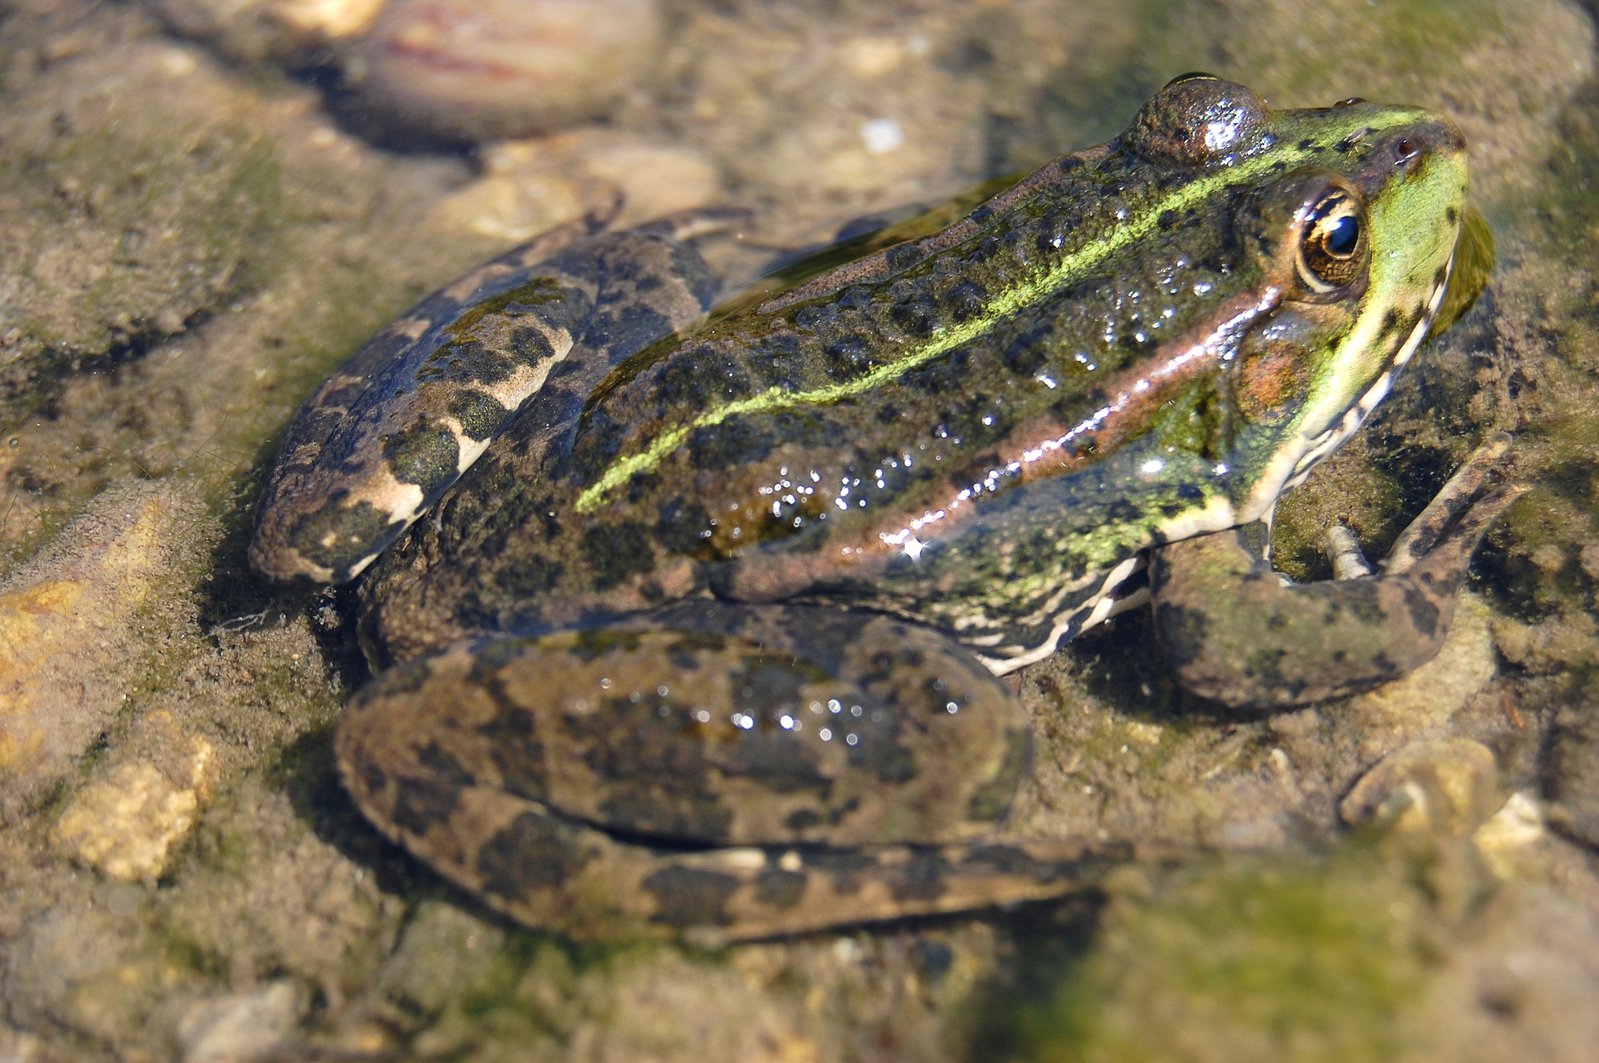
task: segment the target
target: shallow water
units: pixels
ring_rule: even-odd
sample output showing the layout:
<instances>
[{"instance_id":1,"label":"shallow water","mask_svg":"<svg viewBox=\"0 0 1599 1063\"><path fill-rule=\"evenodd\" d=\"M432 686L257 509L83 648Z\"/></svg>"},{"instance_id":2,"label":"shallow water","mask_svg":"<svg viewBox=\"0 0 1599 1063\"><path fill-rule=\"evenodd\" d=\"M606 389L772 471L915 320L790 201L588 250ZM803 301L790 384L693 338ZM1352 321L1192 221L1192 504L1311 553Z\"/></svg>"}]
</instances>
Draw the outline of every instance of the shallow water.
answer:
<instances>
[{"instance_id":1,"label":"shallow water","mask_svg":"<svg viewBox=\"0 0 1599 1063\"><path fill-rule=\"evenodd\" d=\"M1599 136L1592 11L1565 3L1146 3L663 3L636 67L579 88L602 101L539 117L522 141L472 141L508 127L455 96L401 122L370 67L374 36L350 5L324 5L357 25L303 27L293 0L256 0L223 31L199 3L99 4L0 2L0 453L0 890L0 1055L24 1059L389 1057L746 1059L1093 1058L1584 1058L1599 1038L1599 779L1599 527L1593 269ZM1452 642L1432 671L1343 704L1243 721L1192 712L1153 666L1146 624L1133 615L1023 675L1039 749L1010 831L1201 843L1243 855L1176 872L1131 868L1106 900L701 953L659 946L580 949L504 924L380 841L349 807L332 774L328 728L363 667L336 602L267 587L243 564L253 493L289 415L327 371L421 294L531 233L622 196L629 221L704 202L749 205L756 220L719 263L742 277L862 215L938 198L1109 135L1169 76L1199 67L1245 82L1280 106L1357 96L1422 104L1452 114L1472 144L1476 202L1496 234L1500 263L1486 296L1416 362L1374 421L1281 507L1278 555L1287 569L1314 575L1316 529L1341 518L1379 550L1488 431L1517 432L1517 475L1536 487L1489 536ZM1424 766L1408 778L1428 814L1350 833L1339 807L1369 768L1400 749Z\"/></svg>"}]
</instances>

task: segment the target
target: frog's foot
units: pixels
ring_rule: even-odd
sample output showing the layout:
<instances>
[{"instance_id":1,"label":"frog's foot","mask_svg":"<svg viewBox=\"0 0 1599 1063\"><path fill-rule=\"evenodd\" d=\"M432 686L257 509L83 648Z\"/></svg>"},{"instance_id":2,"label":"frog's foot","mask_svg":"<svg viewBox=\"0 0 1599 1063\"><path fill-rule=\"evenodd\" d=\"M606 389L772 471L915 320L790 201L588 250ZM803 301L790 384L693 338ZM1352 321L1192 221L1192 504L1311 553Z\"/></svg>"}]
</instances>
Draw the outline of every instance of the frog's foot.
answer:
<instances>
[{"instance_id":1,"label":"frog's foot","mask_svg":"<svg viewBox=\"0 0 1599 1063\"><path fill-rule=\"evenodd\" d=\"M562 365L563 384L583 394L604 372L648 343L699 320L718 290L709 268L684 241L735 225L745 212L711 209L682 212L629 231L604 231L616 213L613 207L545 232L429 296L349 360L306 404L291 427L259 508L251 558L258 570L276 578L307 577L325 583L352 579L438 499L541 390L551 371Z\"/></svg>"},{"instance_id":2,"label":"frog's foot","mask_svg":"<svg viewBox=\"0 0 1599 1063\"><path fill-rule=\"evenodd\" d=\"M552 812L547 806L497 788L466 785L424 772L380 775L372 771L347 778L364 811L388 835L491 908L527 926L580 940L624 940L642 937L676 937L709 946L924 915L967 911L1058 897L1095 888L1107 872L1135 858L1131 846L1063 842L933 846L876 846L846 849L758 846L686 850L629 842ZM341 747L357 752L359 739L349 739Z\"/></svg>"},{"instance_id":3,"label":"frog's foot","mask_svg":"<svg viewBox=\"0 0 1599 1063\"><path fill-rule=\"evenodd\" d=\"M1475 452L1401 536L1375 575L1346 530L1329 535L1336 580L1295 586L1265 567L1236 531L1171 544L1159 550L1152 581L1157 623L1182 686L1198 695L1232 706L1270 707L1306 704L1345 696L1406 675L1437 654L1451 623L1459 582L1484 531L1526 487L1497 483L1509 440L1501 437Z\"/></svg>"},{"instance_id":4,"label":"frog's foot","mask_svg":"<svg viewBox=\"0 0 1599 1063\"><path fill-rule=\"evenodd\" d=\"M347 786L364 813L386 833L456 883L523 923L577 937L692 934L729 940L797 933L830 926L993 906L1080 891L1129 855L1123 847L1060 843L984 843L1026 767L1029 727L999 682L971 657L929 631L886 618L845 616L797 607L734 610L704 602L697 617L681 607L645 626L466 643L387 672L356 695L339 726L336 755Z\"/></svg>"}]
</instances>

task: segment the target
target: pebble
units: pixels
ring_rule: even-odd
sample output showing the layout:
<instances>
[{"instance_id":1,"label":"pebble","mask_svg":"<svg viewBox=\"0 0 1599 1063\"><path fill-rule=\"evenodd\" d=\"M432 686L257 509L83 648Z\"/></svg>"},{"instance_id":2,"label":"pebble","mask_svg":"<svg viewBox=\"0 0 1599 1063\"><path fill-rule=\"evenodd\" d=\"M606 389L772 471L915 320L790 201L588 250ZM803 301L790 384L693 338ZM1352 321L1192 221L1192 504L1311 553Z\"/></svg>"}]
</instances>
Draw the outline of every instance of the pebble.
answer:
<instances>
[{"instance_id":1,"label":"pebble","mask_svg":"<svg viewBox=\"0 0 1599 1063\"><path fill-rule=\"evenodd\" d=\"M725 201L715 170L704 157L690 148L644 140L620 132L601 129L577 129L537 140L507 142L486 148L479 154L484 175L442 200L439 209L453 224L465 230L517 242L590 211L604 208L619 194L624 208L617 226L632 225L679 210Z\"/></svg>"},{"instance_id":2,"label":"pebble","mask_svg":"<svg viewBox=\"0 0 1599 1063\"><path fill-rule=\"evenodd\" d=\"M356 45L347 71L364 107L381 121L400 130L465 141L515 138L604 115L653 71L661 47L663 20L654 0L390 0L370 33Z\"/></svg>"},{"instance_id":3,"label":"pebble","mask_svg":"<svg viewBox=\"0 0 1599 1063\"><path fill-rule=\"evenodd\" d=\"M1339 807L1340 816L1347 824L1374 824L1392 832L1411 834L1438 832L1457 834L1469 833L1488 819L1499 803L1497 763L1491 749L1467 738L1451 737L1411 742L1381 760L1356 782Z\"/></svg>"},{"instance_id":4,"label":"pebble","mask_svg":"<svg viewBox=\"0 0 1599 1063\"><path fill-rule=\"evenodd\" d=\"M222 53L236 59L297 59L368 31L384 5L386 0L151 0L155 11L174 29L185 35L208 41Z\"/></svg>"},{"instance_id":5,"label":"pebble","mask_svg":"<svg viewBox=\"0 0 1599 1063\"><path fill-rule=\"evenodd\" d=\"M306 1007L303 992L288 980L278 980L259 987L206 1000L191 1007L179 1020L178 1031L184 1063L244 1063L255 1060L288 1058L283 1046Z\"/></svg>"},{"instance_id":6,"label":"pebble","mask_svg":"<svg viewBox=\"0 0 1599 1063\"><path fill-rule=\"evenodd\" d=\"M61 544L22 568L0 590L0 814L64 778L127 704L127 692L142 681L151 660L187 622L188 605L166 601L173 582L204 546L192 532L201 504L190 492L167 484L108 491L61 538Z\"/></svg>"},{"instance_id":7,"label":"pebble","mask_svg":"<svg viewBox=\"0 0 1599 1063\"><path fill-rule=\"evenodd\" d=\"M167 869L169 856L191 831L208 790L215 752L213 745L202 736L173 734L160 766L148 760L129 760L103 771L72 798L50 832L53 845L78 863L95 869L109 879L154 884Z\"/></svg>"}]
</instances>

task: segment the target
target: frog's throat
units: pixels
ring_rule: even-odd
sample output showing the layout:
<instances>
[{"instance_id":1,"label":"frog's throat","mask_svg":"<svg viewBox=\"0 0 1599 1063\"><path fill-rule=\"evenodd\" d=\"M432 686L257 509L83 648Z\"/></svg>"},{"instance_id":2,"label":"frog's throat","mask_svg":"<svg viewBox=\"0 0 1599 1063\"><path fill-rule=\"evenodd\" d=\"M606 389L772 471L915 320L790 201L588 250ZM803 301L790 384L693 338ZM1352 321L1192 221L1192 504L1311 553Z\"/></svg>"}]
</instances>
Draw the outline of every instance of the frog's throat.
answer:
<instances>
[{"instance_id":1,"label":"frog's throat","mask_svg":"<svg viewBox=\"0 0 1599 1063\"><path fill-rule=\"evenodd\" d=\"M698 429L712 427L738 416L771 413L800 407L832 404L871 390L981 336L1001 320L1075 282L1112 255L1157 233L1161 217L1180 213L1205 202L1229 188L1255 182L1279 168L1290 168L1311 161L1325 144L1338 142L1359 133L1370 135L1415 122L1418 113L1406 108L1378 115L1354 111L1345 121L1331 125L1325 135L1314 143L1278 144L1225 168L1193 180L1130 217L1103 236L1085 241L1029 281L998 292L982 312L962 323L942 329L924 342L904 344L897 357L852 380L796 392L773 386L757 394L718 405L685 422L663 427L642 450L619 457L574 500L577 513L597 511L606 497L636 477L652 471Z\"/></svg>"}]
</instances>

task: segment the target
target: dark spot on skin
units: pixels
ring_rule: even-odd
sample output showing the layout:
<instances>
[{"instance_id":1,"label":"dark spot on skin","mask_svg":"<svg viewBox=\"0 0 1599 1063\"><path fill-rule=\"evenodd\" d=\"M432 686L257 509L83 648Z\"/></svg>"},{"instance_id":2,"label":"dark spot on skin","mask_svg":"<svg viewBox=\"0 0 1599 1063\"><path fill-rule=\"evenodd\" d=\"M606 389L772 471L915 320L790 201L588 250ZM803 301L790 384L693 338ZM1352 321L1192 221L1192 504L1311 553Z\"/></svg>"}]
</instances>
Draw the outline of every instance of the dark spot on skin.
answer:
<instances>
[{"instance_id":1,"label":"dark spot on skin","mask_svg":"<svg viewBox=\"0 0 1599 1063\"><path fill-rule=\"evenodd\" d=\"M662 406L681 404L696 406L711 406L719 396L720 389L715 387L711 374L706 369L700 355L704 348L700 347L683 353L667 361L660 369L655 381L655 393ZM590 435L603 426L597 424L591 426ZM619 438L623 433L612 432Z\"/></svg>"},{"instance_id":2,"label":"dark spot on skin","mask_svg":"<svg viewBox=\"0 0 1599 1063\"><path fill-rule=\"evenodd\" d=\"M902 330L914 337L923 338L931 335L938 322L929 297L923 293L914 293L903 297L895 302L890 310L890 319Z\"/></svg>"},{"instance_id":3,"label":"dark spot on skin","mask_svg":"<svg viewBox=\"0 0 1599 1063\"><path fill-rule=\"evenodd\" d=\"M416 424L386 437L383 444L383 459L392 474L399 482L418 485L426 497L441 491L456 478L459 453L458 441L448 429L430 424Z\"/></svg>"},{"instance_id":4,"label":"dark spot on skin","mask_svg":"<svg viewBox=\"0 0 1599 1063\"><path fill-rule=\"evenodd\" d=\"M809 414L802 411L781 411L775 415L776 421L769 426L752 417L733 417L718 424L700 426L691 432L685 444L693 467L697 469L735 469L756 463L769 453L776 439L795 440ZM634 482L643 482L643 477L635 477Z\"/></svg>"},{"instance_id":5,"label":"dark spot on skin","mask_svg":"<svg viewBox=\"0 0 1599 1063\"><path fill-rule=\"evenodd\" d=\"M1419 588L1406 584L1403 594L1406 609L1409 615L1411 628L1427 638L1434 638L1437 634L1441 617L1441 612L1434 600Z\"/></svg>"},{"instance_id":6,"label":"dark spot on skin","mask_svg":"<svg viewBox=\"0 0 1599 1063\"><path fill-rule=\"evenodd\" d=\"M531 603L546 594L559 584L562 574L562 567L529 556L515 565L497 567L494 572L494 585L506 599ZM536 611L531 605L524 611L527 616L535 615Z\"/></svg>"},{"instance_id":7,"label":"dark spot on skin","mask_svg":"<svg viewBox=\"0 0 1599 1063\"><path fill-rule=\"evenodd\" d=\"M300 553L309 561L333 570L335 583L347 580L353 567L370 556L401 529L402 522L392 520L368 502L363 501L353 506L342 507L336 502L307 514L295 524L290 537Z\"/></svg>"},{"instance_id":8,"label":"dark spot on skin","mask_svg":"<svg viewBox=\"0 0 1599 1063\"><path fill-rule=\"evenodd\" d=\"M351 788L361 794L373 798L383 794L389 783L389 776L383 767L370 759L360 757L358 752L357 757L349 762L341 762L340 766L351 781Z\"/></svg>"},{"instance_id":9,"label":"dark spot on skin","mask_svg":"<svg viewBox=\"0 0 1599 1063\"><path fill-rule=\"evenodd\" d=\"M641 523L630 521L596 529L582 539L580 550L591 573L595 589L602 590L617 586L629 578L650 571L654 560L654 541L649 528Z\"/></svg>"},{"instance_id":10,"label":"dark spot on skin","mask_svg":"<svg viewBox=\"0 0 1599 1063\"><path fill-rule=\"evenodd\" d=\"M476 871L482 878L482 892L514 902L531 892L554 889L569 885L576 880L584 868L597 854L579 841L577 829L539 813L527 811L482 843L473 862Z\"/></svg>"},{"instance_id":11,"label":"dark spot on skin","mask_svg":"<svg viewBox=\"0 0 1599 1063\"><path fill-rule=\"evenodd\" d=\"M473 781L473 774L463 767L450 752L435 741L430 742L418 748L416 755L416 765L426 771L436 782L455 787L462 787L471 785Z\"/></svg>"},{"instance_id":12,"label":"dark spot on skin","mask_svg":"<svg viewBox=\"0 0 1599 1063\"><path fill-rule=\"evenodd\" d=\"M810 875L825 874L834 892L841 896L850 896L859 892L869 879L879 862L874 855L866 851L854 849L818 849L807 853L807 867Z\"/></svg>"},{"instance_id":13,"label":"dark spot on skin","mask_svg":"<svg viewBox=\"0 0 1599 1063\"><path fill-rule=\"evenodd\" d=\"M988 292L974 280L966 279L953 286L945 297L944 302L953 320L957 322L964 322L977 317L983 312Z\"/></svg>"},{"instance_id":14,"label":"dark spot on skin","mask_svg":"<svg viewBox=\"0 0 1599 1063\"><path fill-rule=\"evenodd\" d=\"M655 900L657 910L651 922L673 926L726 926L732 921L726 910L727 901L739 889L740 881L732 875L668 863L645 878L641 885Z\"/></svg>"},{"instance_id":15,"label":"dark spot on skin","mask_svg":"<svg viewBox=\"0 0 1599 1063\"><path fill-rule=\"evenodd\" d=\"M536 364L553 356L553 348L542 330L523 324L511 329L509 336L509 353L518 362L529 365Z\"/></svg>"},{"instance_id":16,"label":"dark spot on skin","mask_svg":"<svg viewBox=\"0 0 1599 1063\"><path fill-rule=\"evenodd\" d=\"M528 799L543 801L548 793L544 783L544 749L536 734L534 714L524 707L502 704L489 720L476 729L506 789Z\"/></svg>"},{"instance_id":17,"label":"dark spot on skin","mask_svg":"<svg viewBox=\"0 0 1599 1063\"><path fill-rule=\"evenodd\" d=\"M838 338L824 345L822 352L829 369L837 379L851 379L870 370L876 363L871 346L864 336L849 334Z\"/></svg>"},{"instance_id":18,"label":"dark spot on skin","mask_svg":"<svg viewBox=\"0 0 1599 1063\"><path fill-rule=\"evenodd\" d=\"M597 312L584 331L584 345L605 351L613 361L643 349L656 340L673 333L672 320L661 313L639 304L626 304L606 315Z\"/></svg>"},{"instance_id":19,"label":"dark spot on skin","mask_svg":"<svg viewBox=\"0 0 1599 1063\"><path fill-rule=\"evenodd\" d=\"M869 286L857 284L850 286L839 293L834 302L840 308L859 311L870 308L874 300L874 290Z\"/></svg>"},{"instance_id":20,"label":"dark spot on skin","mask_svg":"<svg viewBox=\"0 0 1599 1063\"><path fill-rule=\"evenodd\" d=\"M1018 376L1032 377L1047 363L1049 355L1049 330L1047 326L1039 325L1009 340L1002 355L1003 362L1007 369Z\"/></svg>"},{"instance_id":21,"label":"dark spot on skin","mask_svg":"<svg viewBox=\"0 0 1599 1063\"><path fill-rule=\"evenodd\" d=\"M980 225L986 222L993 214L993 208L986 203L979 206L972 211L970 216L973 221Z\"/></svg>"},{"instance_id":22,"label":"dark spot on skin","mask_svg":"<svg viewBox=\"0 0 1599 1063\"><path fill-rule=\"evenodd\" d=\"M770 866L759 875L754 884L756 900L768 907L785 910L795 907L803 900L807 877L802 873Z\"/></svg>"},{"instance_id":23,"label":"dark spot on skin","mask_svg":"<svg viewBox=\"0 0 1599 1063\"><path fill-rule=\"evenodd\" d=\"M793 315L793 323L797 328L808 331L812 331L832 325L838 317L837 311L834 307L824 304L814 304L800 307Z\"/></svg>"},{"instance_id":24,"label":"dark spot on skin","mask_svg":"<svg viewBox=\"0 0 1599 1063\"><path fill-rule=\"evenodd\" d=\"M704 506L697 500L675 496L662 503L659 509L655 529L657 539L670 553L687 554L694 552L703 542L702 534L709 526L709 515Z\"/></svg>"},{"instance_id":25,"label":"dark spot on skin","mask_svg":"<svg viewBox=\"0 0 1599 1063\"><path fill-rule=\"evenodd\" d=\"M911 243L904 243L891 248L886 253L886 260L891 268L896 271L903 270L918 263L926 256L920 247Z\"/></svg>"},{"instance_id":26,"label":"dark spot on skin","mask_svg":"<svg viewBox=\"0 0 1599 1063\"><path fill-rule=\"evenodd\" d=\"M461 422L463 434L476 441L486 440L496 432L510 412L496 399L488 393L474 389L462 389L450 398L449 412Z\"/></svg>"},{"instance_id":27,"label":"dark spot on skin","mask_svg":"<svg viewBox=\"0 0 1599 1063\"><path fill-rule=\"evenodd\" d=\"M1445 215L1446 221L1451 225L1458 224L1459 216L1457 209L1453 205L1445 208Z\"/></svg>"},{"instance_id":28,"label":"dark spot on skin","mask_svg":"<svg viewBox=\"0 0 1599 1063\"><path fill-rule=\"evenodd\" d=\"M1158 228L1163 232L1169 232L1177 227L1180 223L1180 217L1175 211L1167 210L1161 213L1157 220Z\"/></svg>"},{"instance_id":29,"label":"dark spot on skin","mask_svg":"<svg viewBox=\"0 0 1599 1063\"><path fill-rule=\"evenodd\" d=\"M945 882L950 870L950 865L940 852L933 850L915 850L905 864L890 869L892 873L889 883L891 895L898 901L934 901L945 892Z\"/></svg>"},{"instance_id":30,"label":"dark spot on skin","mask_svg":"<svg viewBox=\"0 0 1599 1063\"><path fill-rule=\"evenodd\" d=\"M1130 523L1136 522L1144 515L1141 507L1128 499L1122 498L1116 498L1106 508L1106 516L1108 521L1113 524Z\"/></svg>"},{"instance_id":31,"label":"dark spot on skin","mask_svg":"<svg viewBox=\"0 0 1599 1063\"><path fill-rule=\"evenodd\" d=\"M795 837L804 837L826 821L814 808L800 808L790 813L784 820L785 828Z\"/></svg>"},{"instance_id":32,"label":"dark spot on skin","mask_svg":"<svg viewBox=\"0 0 1599 1063\"><path fill-rule=\"evenodd\" d=\"M992 844L975 847L969 853L970 861L1001 873L1043 881L1061 877L1062 869L1056 861L1041 862L1024 851L1011 846Z\"/></svg>"},{"instance_id":33,"label":"dark spot on skin","mask_svg":"<svg viewBox=\"0 0 1599 1063\"><path fill-rule=\"evenodd\" d=\"M460 788L440 783L434 779L402 775L393 777L392 804L387 819L401 833L416 838L425 837L428 832L453 817L459 805Z\"/></svg>"}]
</instances>

